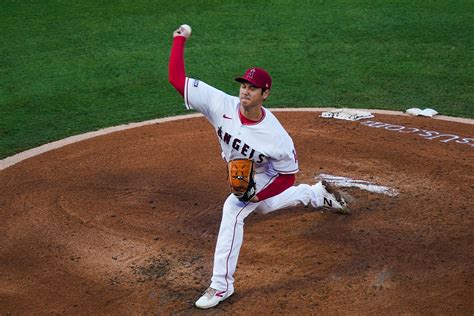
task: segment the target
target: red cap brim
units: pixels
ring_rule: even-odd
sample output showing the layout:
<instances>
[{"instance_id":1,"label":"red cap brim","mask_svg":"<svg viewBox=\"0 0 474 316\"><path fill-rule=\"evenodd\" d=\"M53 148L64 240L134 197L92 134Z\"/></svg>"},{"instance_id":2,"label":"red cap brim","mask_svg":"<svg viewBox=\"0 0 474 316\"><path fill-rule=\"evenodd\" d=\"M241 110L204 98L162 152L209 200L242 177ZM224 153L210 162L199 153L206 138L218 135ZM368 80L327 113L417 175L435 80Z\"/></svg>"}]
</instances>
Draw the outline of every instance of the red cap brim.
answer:
<instances>
[{"instance_id":1,"label":"red cap brim","mask_svg":"<svg viewBox=\"0 0 474 316\"><path fill-rule=\"evenodd\" d=\"M258 85L257 83L246 78L238 77L239 78L235 78L235 82L236 81L240 83L249 83L259 88L265 89L264 88L264 87Z\"/></svg>"}]
</instances>

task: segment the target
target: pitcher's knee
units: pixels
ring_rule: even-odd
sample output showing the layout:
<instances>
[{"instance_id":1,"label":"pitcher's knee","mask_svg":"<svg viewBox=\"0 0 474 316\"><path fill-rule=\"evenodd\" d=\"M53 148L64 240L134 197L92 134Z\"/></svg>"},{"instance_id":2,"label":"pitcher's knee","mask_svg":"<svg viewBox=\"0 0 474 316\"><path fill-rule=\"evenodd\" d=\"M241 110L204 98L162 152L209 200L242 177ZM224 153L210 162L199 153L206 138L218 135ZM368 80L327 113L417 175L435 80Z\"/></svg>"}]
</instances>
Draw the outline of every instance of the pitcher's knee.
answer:
<instances>
[{"instance_id":1,"label":"pitcher's knee","mask_svg":"<svg viewBox=\"0 0 474 316\"><path fill-rule=\"evenodd\" d=\"M238 200L234 195L230 195L225 202L223 208L223 219L229 220L233 220L237 219L239 223L244 221L242 220L247 216L246 212L242 212L246 205L246 203L244 203Z\"/></svg>"},{"instance_id":2,"label":"pitcher's knee","mask_svg":"<svg viewBox=\"0 0 474 316\"><path fill-rule=\"evenodd\" d=\"M242 207L242 202L238 200L239 199L232 194L230 195L229 195L224 204L223 209L223 213L226 214L232 215L236 215Z\"/></svg>"},{"instance_id":3,"label":"pitcher's knee","mask_svg":"<svg viewBox=\"0 0 474 316\"><path fill-rule=\"evenodd\" d=\"M258 205L258 203L241 202L238 198L231 194L226 200L224 204L223 211L223 218L228 219L237 219L239 223L243 223L243 221L249 214L255 210Z\"/></svg>"},{"instance_id":4,"label":"pitcher's knee","mask_svg":"<svg viewBox=\"0 0 474 316\"><path fill-rule=\"evenodd\" d=\"M256 210L257 213L262 214L266 214L274 210L274 206L270 199L260 202Z\"/></svg>"}]
</instances>

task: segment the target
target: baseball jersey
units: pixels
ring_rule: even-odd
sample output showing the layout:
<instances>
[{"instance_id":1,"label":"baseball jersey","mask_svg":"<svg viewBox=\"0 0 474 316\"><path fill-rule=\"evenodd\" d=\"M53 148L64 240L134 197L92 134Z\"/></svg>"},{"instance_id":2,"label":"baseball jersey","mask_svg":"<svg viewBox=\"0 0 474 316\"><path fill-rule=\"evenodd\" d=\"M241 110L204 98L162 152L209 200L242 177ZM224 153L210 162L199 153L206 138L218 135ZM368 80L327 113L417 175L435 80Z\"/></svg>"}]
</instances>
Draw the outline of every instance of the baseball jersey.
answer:
<instances>
[{"instance_id":1,"label":"baseball jersey","mask_svg":"<svg viewBox=\"0 0 474 316\"><path fill-rule=\"evenodd\" d=\"M240 101L238 97L231 96L197 79L186 78L184 93L184 97L186 108L196 110L204 115L214 127L221 146L223 157L228 161L239 158L246 158L255 161L256 173L265 173L269 176L274 176L278 174L293 174L298 172L298 163L293 141L276 117L262 106L263 116L259 121L251 124L242 124L239 113Z\"/></svg>"}]
</instances>

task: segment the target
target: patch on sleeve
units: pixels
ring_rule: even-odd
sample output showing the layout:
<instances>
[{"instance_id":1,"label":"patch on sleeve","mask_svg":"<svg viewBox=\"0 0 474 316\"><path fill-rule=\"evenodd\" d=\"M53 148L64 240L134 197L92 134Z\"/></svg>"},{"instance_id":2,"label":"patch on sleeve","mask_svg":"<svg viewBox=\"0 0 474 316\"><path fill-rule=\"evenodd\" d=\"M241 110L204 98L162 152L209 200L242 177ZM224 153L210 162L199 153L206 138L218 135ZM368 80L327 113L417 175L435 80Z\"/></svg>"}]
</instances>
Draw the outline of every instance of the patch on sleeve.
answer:
<instances>
[{"instance_id":1,"label":"patch on sleeve","mask_svg":"<svg viewBox=\"0 0 474 316\"><path fill-rule=\"evenodd\" d=\"M194 87L198 87L199 83L199 82L200 81L195 79L193 85Z\"/></svg>"}]
</instances>

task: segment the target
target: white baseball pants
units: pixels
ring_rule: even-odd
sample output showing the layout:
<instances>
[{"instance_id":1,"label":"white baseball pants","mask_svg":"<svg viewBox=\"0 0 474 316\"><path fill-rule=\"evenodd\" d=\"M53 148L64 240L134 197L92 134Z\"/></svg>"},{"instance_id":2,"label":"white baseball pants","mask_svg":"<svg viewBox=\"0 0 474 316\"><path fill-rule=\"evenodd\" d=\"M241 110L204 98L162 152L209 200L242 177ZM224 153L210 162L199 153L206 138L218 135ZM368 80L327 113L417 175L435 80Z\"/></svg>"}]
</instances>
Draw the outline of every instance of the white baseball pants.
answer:
<instances>
[{"instance_id":1,"label":"white baseball pants","mask_svg":"<svg viewBox=\"0 0 474 316\"><path fill-rule=\"evenodd\" d=\"M220 291L224 291L228 290L233 292L234 288L234 280L233 276L236 269L239 254L243 239L243 232L244 220L251 212L255 211L265 214L283 208L295 206L302 204L306 206L310 203L314 207L322 205L322 198L317 197L315 191L310 185L304 184L291 187L278 195L257 203L245 203L240 201L232 194L229 195L224 204L222 218L215 251L213 273L211 287ZM267 175L256 174L257 191L260 191L262 187L270 181Z\"/></svg>"}]
</instances>

